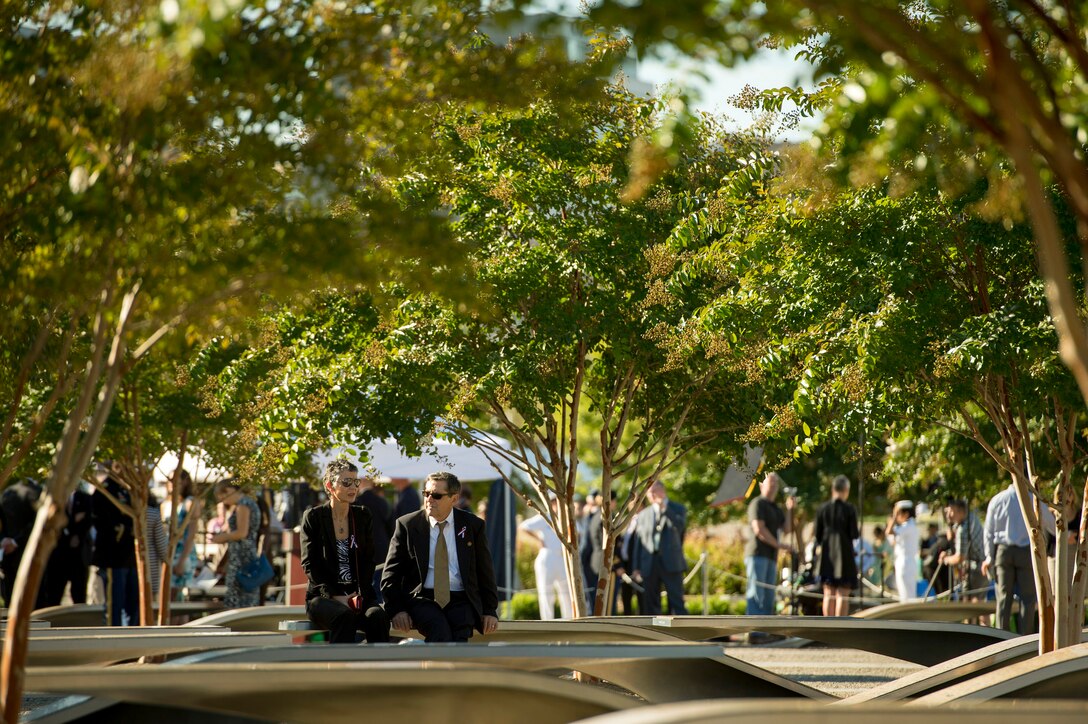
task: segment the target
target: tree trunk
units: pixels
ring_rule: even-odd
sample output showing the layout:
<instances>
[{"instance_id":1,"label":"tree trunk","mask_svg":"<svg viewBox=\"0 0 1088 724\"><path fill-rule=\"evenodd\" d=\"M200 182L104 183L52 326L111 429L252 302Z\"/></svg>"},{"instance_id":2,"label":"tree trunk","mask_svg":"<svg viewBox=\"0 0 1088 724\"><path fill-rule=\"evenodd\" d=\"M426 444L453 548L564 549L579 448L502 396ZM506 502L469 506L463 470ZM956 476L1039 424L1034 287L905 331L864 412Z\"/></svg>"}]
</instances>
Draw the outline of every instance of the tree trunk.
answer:
<instances>
[{"instance_id":1,"label":"tree trunk","mask_svg":"<svg viewBox=\"0 0 1088 724\"><path fill-rule=\"evenodd\" d=\"M1013 477L1019 506L1024 519L1028 524L1034 576L1038 598L1039 626L1039 650L1040 654L1055 650L1055 626L1056 618L1055 603L1046 558L1046 545L1042 533L1042 526L1031 506L1031 493L1022 473L1014 473Z\"/></svg>"},{"instance_id":2,"label":"tree trunk","mask_svg":"<svg viewBox=\"0 0 1088 724\"><path fill-rule=\"evenodd\" d=\"M133 519L133 535L135 546L135 552L139 591L140 611L140 626L149 626L154 624L153 599L150 577L151 573L148 558L148 550L146 534L147 523L145 503L141 516L141 511L137 509Z\"/></svg>"},{"instance_id":3,"label":"tree trunk","mask_svg":"<svg viewBox=\"0 0 1088 724\"><path fill-rule=\"evenodd\" d=\"M597 590L594 608L594 615L607 615L607 604L611 602L610 589L611 591L612 569L611 562L614 556L616 539L615 530L606 522L604 528L602 546L602 571L597 583ZM602 515L602 522L607 517Z\"/></svg>"},{"instance_id":4,"label":"tree trunk","mask_svg":"<svg viewBox=\"0 0 1088 724\"><path fill-rule=\"evenodd\" d=\"M572 599L572 610L574 618L581 618L587 616L583 571L580 557L578 553L578 546L577 535L572 524L572 532L571 536L574 540L573 548L569 541L565 541L563 550Z\"/></svg>"},{"instance_id":5,"label":"tree trunk","mask_svg":"<svg viewBox=\"0 0 1088 724\"><path fill-rule=\"evenodd\" d=\"M170 620L170 605L172 598L173 567L176 563L177 549L180 537L180 532L178 524L178 510L180 506L180 474L183 469L189 431L182 430L177 458L177 465L172 474L171 499L171 516L168 522L168 558L163 561L160 571L160 588L158 625L168 625ZM195 535L195 524L193 527L193 535ZM186 523L192 524L193 520Z\"/></svg>"}]
</instances>

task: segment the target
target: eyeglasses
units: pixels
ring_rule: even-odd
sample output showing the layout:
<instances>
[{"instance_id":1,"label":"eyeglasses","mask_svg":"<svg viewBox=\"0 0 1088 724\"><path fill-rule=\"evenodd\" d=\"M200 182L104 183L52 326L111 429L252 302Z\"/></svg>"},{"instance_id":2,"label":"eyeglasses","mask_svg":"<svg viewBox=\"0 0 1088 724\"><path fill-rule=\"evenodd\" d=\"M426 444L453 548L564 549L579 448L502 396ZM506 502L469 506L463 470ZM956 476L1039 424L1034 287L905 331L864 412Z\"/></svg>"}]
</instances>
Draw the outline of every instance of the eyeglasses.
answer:
<instances>
[{"instance_id":1,"label":"eyeglasses","mask_svg":"<svg viewBox=\"0 0 1088 724\"><path fill-rule=\"evenodd\" d=\"M447 493L440 493L432 491L426 491L422 492L424 497L437 500L440 500L448 496L450 496L453 494Z\"/></svg>"},{"instance_id":2,"label":"eyeglasses","mask_svg":"<svg viewBox=\"0 0 1088 724\"><path fill-rule=\"evenodd\" d=\"M340 487L357 487L361 484L361 480L357 478L351 479L340 479L337 481Z\"/></svg>"}]
</instances>

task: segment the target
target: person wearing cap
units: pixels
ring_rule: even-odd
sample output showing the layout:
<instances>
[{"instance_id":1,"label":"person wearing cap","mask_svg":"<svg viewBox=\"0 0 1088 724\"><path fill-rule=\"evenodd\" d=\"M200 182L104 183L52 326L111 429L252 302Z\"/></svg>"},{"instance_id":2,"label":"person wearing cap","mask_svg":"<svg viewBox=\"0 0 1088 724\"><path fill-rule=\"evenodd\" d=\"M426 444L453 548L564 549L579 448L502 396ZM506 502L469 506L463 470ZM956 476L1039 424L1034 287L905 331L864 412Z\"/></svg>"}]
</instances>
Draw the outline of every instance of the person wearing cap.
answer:
<instances>
[{"instance_id":1,"label":"person wearing cap","mask_svg":"<svg viewBox=\"0 0 1088 724\"><path fill-rule=\"evenodd\" d=\"M915 519L914 505L912 501L900 500L895 504L893 514L889 519L885 531L893 545L894 555L895 583L900 601L908 601L917 598L917 579L920 538Z\"/></svg>"}]
</instances>

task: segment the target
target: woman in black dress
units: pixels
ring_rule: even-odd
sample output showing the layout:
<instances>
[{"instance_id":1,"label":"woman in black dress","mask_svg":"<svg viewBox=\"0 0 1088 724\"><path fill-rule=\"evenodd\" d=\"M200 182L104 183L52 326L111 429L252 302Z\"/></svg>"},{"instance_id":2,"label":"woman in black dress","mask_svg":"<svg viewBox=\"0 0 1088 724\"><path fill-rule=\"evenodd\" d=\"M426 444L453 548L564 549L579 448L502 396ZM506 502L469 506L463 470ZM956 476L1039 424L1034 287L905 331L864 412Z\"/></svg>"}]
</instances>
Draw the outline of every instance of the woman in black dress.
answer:
<instances>
[{"instance_id":1,"label":"woman in black dress","mask_svg":"<svg viewBox=\"0 0 1088 724\"><path fill-rule=\"evenodd\" d=\"M820 547L818 573L823 585L823 616L846 616L849 612L849 596L857 580L857 568L854 556L853 541L859 537L857 513L853 505L848 502L850 484L847 476L839 475L832 481L832 499L819 508L816 519L815 538Z\"/></svg>"},{"instance_id":2,"label":"woman in black dress","mask_svg":"<svg viewBox=\"0 0 1088 724\"><path fill-rule=\"evenodd\" d=\"M359 489L358 467L342 458L330 462L325 472L323 482L330 501L306 510L301 523L301 564L309 579L306 601L307 618L316 626L328 630L330 643L355 643L357 630L362 631L368 643L389 641L389 619L379 604L372 580L375 566L371 514L365 506L353 505Z\"/></svg>"}]
</instances>

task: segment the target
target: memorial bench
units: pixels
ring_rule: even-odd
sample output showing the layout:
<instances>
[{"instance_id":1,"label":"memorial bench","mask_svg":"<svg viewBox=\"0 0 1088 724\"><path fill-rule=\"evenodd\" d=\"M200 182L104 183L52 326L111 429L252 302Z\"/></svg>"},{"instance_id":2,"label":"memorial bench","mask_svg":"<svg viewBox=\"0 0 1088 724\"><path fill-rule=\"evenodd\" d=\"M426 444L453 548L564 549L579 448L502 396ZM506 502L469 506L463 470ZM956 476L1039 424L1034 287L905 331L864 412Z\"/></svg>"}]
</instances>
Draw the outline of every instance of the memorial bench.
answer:
<instances>
[{"instance_id":1,"label":"memorial bench","mask_svg":"<svg viewBox=\"0 0 1088 724\"><path fill-rule=\"evenodd\" d=\"M158 656L218 648L283 644L290 644L290 637L282 634L254 632L206 631L178 632L175 626L170 632L157 632L151 627L124 632L66 636L30 637L28 646L27 665L34 667L57 666L102 665L138 659L145 656Z\"/></svg>"},{"instance_id":2,"label":"memorial bench","mask_svg":"<svg viewBox=\"0 0 1088 724\"><path fill-rule=\"evenodd\" d=\"M880 685L837 702L836 705L846 705L874 701L891 701L923 696L955 684L1036 656L1038 651L1038 633L1002 641L961 656ZM1088 642L1088 628L1082 632L1082 641Z\"/></svg>"},{"instance_id":3,"label":"memorial bench","mask_svg":"<svg viewBox=\"0 0 1088 724\"><path fill-rule=\"evenodd\" d=\"M901 703L874 702L855 706L830 708L817 702L795 701L732 701L714 700L650 706L617 715L603 715L584 720L577 724L722 724L768 724L782 722L793 724L917 724L921 721L927 724L1067 724L1088 720L1088 702L1036 701L1017 701L1015 706L980 703L921 708Z\"/></svg>"},{"instance_id":4,"label":"memorial bench","mask_svg":"<svg viewBox=\"0 0 1088 724\"><path fill-rule=\"evenodd\" d=\"M413 662L333 663L319 664L214 664L96 668L53 667L28 670L26 684L27 692L76 695L69 705L83 715L96 705L101 709L100 721L123 721L123 706L130 704L153 706L163 710L199 710L201 723L216 724L215 714L253 717L260 720L357 724L361 721L416 721L431 724L506 724L514 719L520 724L558 724L644 705L634 697L604 688L533 673L463 663ZM53 706L53 721L63 721L63 707ZM92 703L79 697L97 697Z\"/></svg>"},{"instance_id":5,"label":"memorial bench","mask_svg":"<svg viewBox=\"0 0 1088 724\"><path fill-rule=\"evenodd\" d=\"M608 624L664 633L694 641L708 641L736 634L758 632L798 637L842 648L853 648L930 666L973 651L995 642L1016 637L1012 632L969 624L940 622L870 620L847 617L758 616L614 616L577 619L576 625L595 623Z\"/></svg>"},{"instance_id":6,"label":"memorial bench","mask_svg":"<svg viewBox=\"0 0 1088 724\"><path fill-rule=\"evenodd\" d=\"M32 616L36 620L47 621L54 627L85 627L102 625L104 621L104 604L71 604L43 608L33 611ZM185 601L170 603L171 615L202 616L209 613L223 610L224 604L220 601ZM158 606L152 607L157 616Z\"/></svg>"},{"instance_id":7,"label":"memorial bench","mask_svg":"<svg viewBox=\"0 0 1088 724\"><path fill-rule=\"evenodd\" d=\"M1083 701L1088 700L1088 643L1083 643L1030 658L943 688L912 701L911 705L933 706L965 701L984 701L1001 698L1032 699L1070 699Z\"/></svg>"},{"instance_id":8,"label":"memorial bench","mask_svg":"<svg viewBox=\"0 0 1088 724\"><path fill-rule=\"evenodd\" d=\"M578 671L622 687L650 702L686 701L695 698L802 697L829 701L831 696L812 688L728 655L718 644L629 643L587 644L493 643L479 646L447 642L415 645L379 644L375 645L281 646L252 649L208 652L175 659L169 666L183 666L196 663L417 662L466 663L530 671Z\"/></svg>"}]
</instances>

